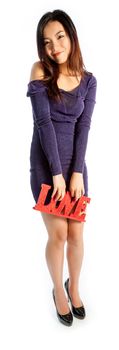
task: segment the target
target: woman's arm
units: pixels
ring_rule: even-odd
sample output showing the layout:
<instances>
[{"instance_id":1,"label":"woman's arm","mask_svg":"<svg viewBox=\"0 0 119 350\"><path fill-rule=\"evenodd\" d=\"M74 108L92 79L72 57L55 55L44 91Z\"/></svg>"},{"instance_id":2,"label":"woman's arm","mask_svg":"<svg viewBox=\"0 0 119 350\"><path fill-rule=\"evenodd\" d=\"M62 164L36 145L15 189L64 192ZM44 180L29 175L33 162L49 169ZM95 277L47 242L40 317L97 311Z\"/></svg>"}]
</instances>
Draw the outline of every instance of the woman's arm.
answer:
<instances>
[{"instance_id":1,"label":"woman's arm","mask_svg":"<svg viewBox=\"0 0 119 350\"><path fill-rule=\"evenodd\" d=\"M85 157L88 139L89 130L91 125L91 120L94 108L96 101L97 80L94 76L93 76L93 74L89 82L86 96L84 102L84 109L82 113L79 117L77 121L75 126L75 130L74 151L72 165L73 172L83 173Z\"/></svg>"},{"instance_id":2,"label":"woman's arm","mask_svg":"<svg viewBox=\"0 0 119 350\"><path fill-rule=\"evenodd\" d=\"M33 66L31 77L33 79L29 82L28 87L27 96L30 96L31 104L32 104L33 116L34 122L36 126L38 131L41 144L44 152L48 160L52 175L57 175L62 173L62 169L59 156L56 136L54 126L53 126L50 114L50 109L46 87L42 82L40 79L40 73L36 74L36 70ZM38 81L37 79L38 76Z\"/></svg>"}]
</instances>

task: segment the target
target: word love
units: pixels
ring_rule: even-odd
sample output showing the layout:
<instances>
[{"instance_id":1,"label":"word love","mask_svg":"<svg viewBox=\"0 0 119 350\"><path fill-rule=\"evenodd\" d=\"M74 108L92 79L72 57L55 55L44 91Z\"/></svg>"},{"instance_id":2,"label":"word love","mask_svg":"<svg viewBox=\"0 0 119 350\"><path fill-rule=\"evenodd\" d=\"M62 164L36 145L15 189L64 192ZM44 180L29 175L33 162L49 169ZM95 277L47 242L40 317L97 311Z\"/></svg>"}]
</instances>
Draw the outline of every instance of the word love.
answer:
<instances>
[{"instance_id":1,"label":"word love","mask_svg":"<svg viewBox=\"0 0 119 350\"><path fill-rule=\"evenodd\" d=\"M91 198L85 196L81 196L78 200L74 199L73 200L69 191L67 191L64 197L60 202L59 200L59 204L57 207L57 202L53 197L48 205L44 205L47 194L51 186L50 186L46 184L42 184L41 186L41 190L39 195L38 200L36 204L33 208L33 209L37 210L51 214L64 217L71 219L77 220L81 222L85 222L86 212L86 207L87 203L90 203Z\"/></svg>"}]
</instances>

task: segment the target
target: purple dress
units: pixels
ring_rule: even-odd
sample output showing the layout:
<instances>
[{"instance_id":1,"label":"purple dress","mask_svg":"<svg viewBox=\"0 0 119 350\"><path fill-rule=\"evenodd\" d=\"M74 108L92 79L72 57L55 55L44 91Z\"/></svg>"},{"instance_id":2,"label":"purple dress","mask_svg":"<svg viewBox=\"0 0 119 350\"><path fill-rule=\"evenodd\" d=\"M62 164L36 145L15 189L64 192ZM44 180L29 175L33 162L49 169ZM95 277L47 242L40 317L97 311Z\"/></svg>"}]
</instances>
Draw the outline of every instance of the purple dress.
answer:
<instances>
[{"instance_id":1,"label":"purple dress","mask_svg":"<svg viewBox=\"0 0 119 350\"><path fill-rule=\"evenodd\" d=\"M32 192L35 202L37 202L41 188L41 183L49 184L51 188L48 193L45 204L49 203L53 189L53 183L52 176L63 173L66 184L66 191L69 190L69 183L72 172L79 172L83 174L83 178L85 191L84 195L88 196L88 177L87 166L85 161L85 157L89 131L91 123L91 119L96 101L97 78L92 73L86 72L85 76L77 87L70 91L60 89L63 99L61 102L57 102L48 97L46 84L45 86L43 80L33 80L29 82L26 96L30 96L32 108L33 122L33 132L30 150L30 183Z\"/></svg>"}]
</instances>

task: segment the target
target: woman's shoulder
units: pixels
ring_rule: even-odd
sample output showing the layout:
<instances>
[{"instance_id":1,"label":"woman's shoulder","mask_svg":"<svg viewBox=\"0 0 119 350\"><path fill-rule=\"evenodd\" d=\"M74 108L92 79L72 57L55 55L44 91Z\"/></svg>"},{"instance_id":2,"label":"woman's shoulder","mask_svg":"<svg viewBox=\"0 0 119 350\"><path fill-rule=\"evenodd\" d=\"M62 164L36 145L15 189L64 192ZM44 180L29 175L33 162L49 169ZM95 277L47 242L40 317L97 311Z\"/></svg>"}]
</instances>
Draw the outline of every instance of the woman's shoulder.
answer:
<instances>
[{"instance_id":1,"label":"woman's shoulder","mask_svg":"<svg viewBox=\"0 0 119 350\"><path fill-rule=\"evenodd\" d=\"M44 71L42 65L43 64L39 61L38 61L34 63L33 64L31 68L30 78L29 82L27 86L27 92L26 96L31 96L39 92L42 93L43 93L46 88L46 85L44 83Z\"/></svg>"},{"instance_id":2,"label":"woman's shoulder","mask_svg":"<svg viewBox=\"0 0 119 350\"><path fill-rule=\"evenodd\" d=\"M83 87L86 93L86 95L90 87L91 89L94 88L94 89L97 88L97 76L96 78L95 73L85 70L85 76L84 83Z\"/></svg>"},{"instance_id":3,"label":"woman's shoulder","mask_svg":"<svg viewBox=\"0 0 119 350\"><path fill-rule=\"evenodd\" d=\"M88 83L89 81L92 82L92 81L97 83L97 79L94 73L87 70L85 70L85 74L87 78Z\"/></svg>"},{"instance_id":4,"label":"woman's shoulder","mask_svg":"<svg viewBox=\"0 0 119 350\"><path fill-rule=\"evenodd\" d=\"M40 79L41 80L45 79L44 78L44 72L43 68L42 63L41 61L36 61L38 62L34 62L31 68L30 77L30 82L36 80Z\"/></svg>"}]
</instances>

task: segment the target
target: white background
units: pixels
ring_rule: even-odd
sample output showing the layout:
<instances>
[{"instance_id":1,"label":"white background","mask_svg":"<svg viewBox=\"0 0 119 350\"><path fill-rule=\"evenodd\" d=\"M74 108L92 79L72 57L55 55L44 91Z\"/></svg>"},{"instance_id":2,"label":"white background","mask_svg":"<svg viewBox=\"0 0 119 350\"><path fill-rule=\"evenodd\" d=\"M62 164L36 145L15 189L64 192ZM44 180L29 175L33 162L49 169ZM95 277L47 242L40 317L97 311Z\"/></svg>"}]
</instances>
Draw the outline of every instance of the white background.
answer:
<instances>
[{"instance_id":1,"label":"white background","mask_svg":"<svg viewBox=\"0 0 119 350\"><path fill-rule=\"evenodd\" d=\"M117 349L119 345L118 330L119 302L118 272L119 260L119 244L118 205L119 185L118 156L119 138L118 134L119 122L118 96L119 92L119 74L118 69L119 53L117 32L119 33L117 1L77 1L68 2L52 0L42 2L34 0L33 2L26 1L22 3L13 1L8 2L4 1L0 13L0 41L1 45L0 86L0 105L1 109L0 130L0 142L1 186L0 190L1 198L0 261L0 292L1 350L7 349L28 350L38 350L41 346L46 348L69 349L75 348L96 350L104 348ZM88 169L89 189L89 196L92 200L87 208L87 215L84 230L84 256L80 279L80 294L85 305L88 316L82 321L74 318L73 326L68 328L62 325L57 319L54 303L52 297L52 282L45 260L45 248L47 240L47 232L39 212L32 209L35 204L30 187L29 156L32 133L32 114L30 100L26 97L27 85L29 81L31 66L38 59L36 44L36 30L39 19L46 12L61 8L70 15L77 29L81 49L85 65L88 70L93 72L97 79L97 92L95 109L93 115L86 156ZM68 273L66 257L64 263L64 281L67 277Z\"/></svg>"}]
</instances>

